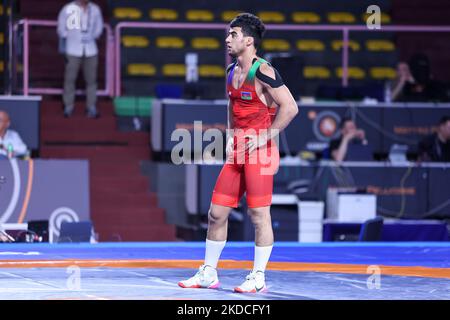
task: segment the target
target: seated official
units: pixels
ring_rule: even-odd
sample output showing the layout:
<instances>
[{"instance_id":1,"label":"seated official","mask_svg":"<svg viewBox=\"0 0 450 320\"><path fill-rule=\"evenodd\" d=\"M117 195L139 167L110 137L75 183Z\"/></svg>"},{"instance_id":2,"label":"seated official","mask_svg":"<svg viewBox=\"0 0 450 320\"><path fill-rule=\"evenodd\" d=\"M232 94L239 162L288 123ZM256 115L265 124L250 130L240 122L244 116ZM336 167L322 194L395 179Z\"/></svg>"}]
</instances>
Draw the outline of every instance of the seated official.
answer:
<instances>
[{"instance_id":1,"label":"seated official","mask_svg":"<svg viewBox=\"0 0 450 320\"><path fill-rule=\"evenodd\" d=\"M418 145L418 149L419 161L447 162L450 162L450 116L444 116L439 120L438 128L436 132L424 138Z\"/></svg>"},{"instance_id":2,"label":"seated official","mask_svg":"<svg viewBox=\"0 0 450 320\"><path fill-rule=\"evenodd\" d=\"M23 156L27 154L27 147L22 140L20 136L16 131L9 129L10 123L10 119L8 113L0 110L0 157L14 157Z\"/></svg>"},{"instance_id":3,"label":"seated official","mask_svg":"<svg viewBox=\"0 0 450 320\"><path fill-rule=\"evenodd\" d=\"M415 85L415 80L412 75L409 67L408 63L402 61L397 64L396 70L397 74L393 82L392 89L391 87L392 93L392 98L391 96L392 101L401 101L405 100L404 93L405 86L410 85Z\"/></svg>"},{"instance_id":4,"label":"seated official","mask_svg":"<svg viewBox=\"0 0 450 320\"><path fill-rule=\"evenodd\" d=\"M332 159L339 162L344 161L369 161L373 160L372 151L366 139L364 130L357 128L353 120L349 118L343 118L340 124L340 128L341 134L340 138L331 141L329 147L329 151Z\"/></svg>"},{"instance_id":5,"label":"seated official","mask_svg":"<svg viewBox=\"0 0 450 320\"><path fill-rule=\"evenodd\" d=\"M445 86L434 78L431 72L431 66L429 58L423 54L415 54L409 61L410 74L406 70L403 78L407 81L403 81L403 85L401 90L395 100L401 102L446 102L448 99Z\"/></svg>"}]
</instances>

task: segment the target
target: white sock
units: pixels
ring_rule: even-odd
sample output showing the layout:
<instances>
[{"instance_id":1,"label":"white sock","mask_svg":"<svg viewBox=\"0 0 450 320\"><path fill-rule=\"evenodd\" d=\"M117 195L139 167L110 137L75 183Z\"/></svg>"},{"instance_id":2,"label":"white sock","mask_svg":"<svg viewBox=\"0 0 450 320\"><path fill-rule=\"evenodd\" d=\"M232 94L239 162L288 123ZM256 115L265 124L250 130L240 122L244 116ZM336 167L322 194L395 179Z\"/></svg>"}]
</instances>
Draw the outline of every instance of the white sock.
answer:
<instances>
[{"instance_id":1,"label":"white sock","mask_svg":"<svg viewBox=\"0 0 450 320\"><path fill-rule=\"evenodd\" d=\"M222 251L225 246L226 242L227 241L214 241L206 239L205 261L205 265L208 265L214 268L217 268L217 265Z\"/></svg>"},{"instance_id":2,"label":"white sock","mask_svg":"<svg viewBox=\"0 0 450 320\"><path fill-rule=\"evenodd\" d=\"M266 267L270 257L273 246L274 245L261 247L255 245L254 265L253 270L254 271L260 271L265 272Z\"/></svg>"}]
</instances>

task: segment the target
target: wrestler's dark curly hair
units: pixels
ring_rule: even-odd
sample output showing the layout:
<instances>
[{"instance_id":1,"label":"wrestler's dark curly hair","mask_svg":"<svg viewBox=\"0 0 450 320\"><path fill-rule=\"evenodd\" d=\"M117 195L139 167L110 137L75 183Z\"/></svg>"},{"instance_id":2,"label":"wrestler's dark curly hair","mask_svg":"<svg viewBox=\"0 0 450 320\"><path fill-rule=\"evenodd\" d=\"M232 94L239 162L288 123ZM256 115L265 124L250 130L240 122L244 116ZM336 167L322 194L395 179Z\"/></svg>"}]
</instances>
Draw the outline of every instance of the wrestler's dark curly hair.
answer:
<instances>
[{"instance_id":1,"label":"wrestler's dark curly hair","mask_svg":"<svg viewBox=\"0 0 450 320\"><path fill-rule=\"evenodd\" d=\"M255 48L258 48L264 35L265 31L265 27L263 23L260 18L250 13L241 13L232 20L230 24L230 28L237 27L241 27L244 36L250 36L254 38L254 44Z\"/></svg>"}]
</instances>

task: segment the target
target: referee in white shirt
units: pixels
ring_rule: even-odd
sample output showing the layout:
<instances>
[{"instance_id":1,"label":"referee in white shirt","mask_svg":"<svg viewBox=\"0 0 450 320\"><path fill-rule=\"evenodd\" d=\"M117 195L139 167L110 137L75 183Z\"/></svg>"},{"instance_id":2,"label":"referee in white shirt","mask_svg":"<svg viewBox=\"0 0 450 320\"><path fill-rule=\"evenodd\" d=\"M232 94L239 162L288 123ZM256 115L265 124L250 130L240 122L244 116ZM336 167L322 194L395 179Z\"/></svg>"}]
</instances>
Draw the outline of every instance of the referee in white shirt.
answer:
<instances>
[{"instance_id":1,"label":"referee in white shirt","mask_svg":"<svg viewBox=\"0 0 450 320\"><path fill-rule=\"evenodd\" d=\"M7 157L26 156L28 150L26 145L22 140L20 136L16 131L9 129L10 123L10 119L8 113L4 111L0 110L0 160L3 156Z\"/></svg>"},{"instance_id":2,"label":"referee in white shirt","mask_svg":"<svg viewBox=\"0 0 450 320\"><path fill-rule=\"evenodd\" d=\"M87 91L86 106L87 116L91 118L97 118L99 114L96 107L98 52L96 41L102 33L103 27L103 19L99 6L87 0L76 0L65 5L60 12L58 18L58 28L57 30L60 40L63 44L63 49L66 59L63 100L64 104L64 117L70 117L73 112L75 99L76 81L81 64L83 67L83 72Z\"/></svg>"}]
</instances>

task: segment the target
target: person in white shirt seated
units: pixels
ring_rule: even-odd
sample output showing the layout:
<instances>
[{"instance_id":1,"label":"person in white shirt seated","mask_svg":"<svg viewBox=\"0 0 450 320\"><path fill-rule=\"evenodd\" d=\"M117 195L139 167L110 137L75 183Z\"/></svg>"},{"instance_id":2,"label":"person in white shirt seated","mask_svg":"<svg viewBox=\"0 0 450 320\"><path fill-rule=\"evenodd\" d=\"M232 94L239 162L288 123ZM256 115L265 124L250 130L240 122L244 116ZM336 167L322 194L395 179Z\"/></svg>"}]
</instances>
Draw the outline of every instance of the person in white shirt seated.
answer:
<instances>
[{"instance_id":1,"label":"person in white shirt seated","mask_svg":"<svg viewBox=\"0 0 450 320\"><path fill-rule=\"evenodd\" d=\"M8 113L4 111L0 110L0 158L11 157L18 157L27 155L28 151L26 144L22 140L20 136L16 131L9 129L10 125L10 119Z\"/></svg>"},{"instance_id":2,"label":"person in white shirt seated","mask_svg":"<svg viewBox=\"0 0 450 320\"><path fill-rule=\"evenodd\" d=\"M98 114L96 106L97 77L98 61L98 51L96 40L101 36L103 29L103 20L101 11L99 6L87 0L75 0L65 5L60 12L58 16L58 25L57 32L60 39L60 52L64 54L66 58L63 99L64 105L64 116L69 118L72 114L74 109L76 81L80 67L82 66L84 77L86 84L86 109L88 118L98 118Z\"/></svg>"}]
</instances>

